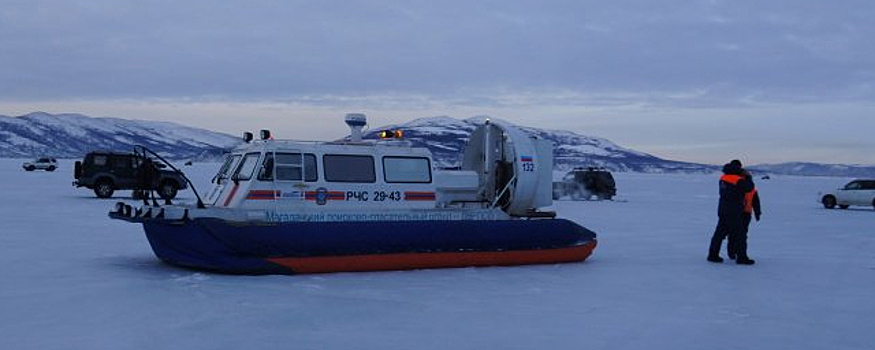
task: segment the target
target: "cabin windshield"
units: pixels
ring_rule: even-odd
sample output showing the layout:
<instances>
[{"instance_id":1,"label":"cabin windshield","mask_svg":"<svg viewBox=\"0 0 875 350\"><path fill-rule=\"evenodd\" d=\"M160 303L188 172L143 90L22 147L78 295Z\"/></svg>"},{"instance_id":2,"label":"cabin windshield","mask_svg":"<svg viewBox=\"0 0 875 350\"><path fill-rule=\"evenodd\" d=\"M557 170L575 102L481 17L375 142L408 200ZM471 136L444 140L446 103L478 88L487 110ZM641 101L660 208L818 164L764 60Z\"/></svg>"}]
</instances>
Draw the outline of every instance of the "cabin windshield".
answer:
<instances>
[{"instance_id":1,"label":"cabin windshield","mask_svg":"<svg viewBox=\"0 0 875 350\"><path fill-rule=\"evenodd\" d=\"M233 176L232 175L232 179L236 180L245 181L250 180L252 176L257 165L261 153L249 153L245 155Z\"/></svg>"},{"instance_id":2,"label":"cabin windshield","mask_svg":"<svg viewBox=\"0 0 875 350\"><path fill-rule=\"evenodd\" d=\"M229 155L225 160L223 164L216 175L214 176L214 180L223 180L229 178L234 167L233 167L240 159L242 155L236 154L234 155Z\"/></svg>"}]
</instances>

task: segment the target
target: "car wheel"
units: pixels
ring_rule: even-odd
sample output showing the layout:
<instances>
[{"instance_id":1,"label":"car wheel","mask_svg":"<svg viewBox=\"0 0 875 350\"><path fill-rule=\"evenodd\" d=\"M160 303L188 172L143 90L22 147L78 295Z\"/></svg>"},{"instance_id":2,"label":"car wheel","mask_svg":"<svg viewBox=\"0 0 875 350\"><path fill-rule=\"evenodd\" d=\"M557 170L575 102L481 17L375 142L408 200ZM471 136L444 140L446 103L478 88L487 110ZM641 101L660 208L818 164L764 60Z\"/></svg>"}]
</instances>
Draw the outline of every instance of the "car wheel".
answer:
<instances>
[{"instance_id":1,"label":"car wheel","mask_svg":"<svg viewBox=\"0 0 875 350\"><path fill-rule=\"evenodd\" d=\"M145 190L136 189L132 191L132 198L136 200L147 199L148 197L148 192Z\"/></svg>"},{"instance_id":2,"label":"car wheel","mask_svg":"<svg viewBox=\"0 0 875 350\"><path fill-rule=\"evenodd\" d=\"M827 195L822 198L822 203L826 209L831 209L835 208L837 202L835 197L831 195Z\"/></svg>"},{"instance_id":3,"label":"car wheel","mask_svg":"<svg viewBox=\"0 0 875 350\"><path fill-rule=\"evenodd\" d=\"M56 168L53 166L49 166L46 170L50 172L54 171Z\"/></svg>"},{"instance_id":4,"label":"car wheel","mask_svg":"<svg viewBox=\"0 0 875 350\"><path fill-rule=\"evenodd\" d=\"M177 194L178 190L178 186L175 182L171 181L165 181L160 184L158 191L159 195L164 199L169 200L174 198Z\"/></svg>"},{"instance_id":5,"label":"car wheel","mask_svg":"<svg viewBox=\"0 0 875 350\"><path fill-rule=\"evenodd\" d=\"M579 189L574 189L570 194L571 199L575 201L578 201L583 200L584 197L581 189L577 188Z\"/></svg>"},{"instance_id":6,"label":"car wheel","mask_svg":"<svg viewBox=\"0 0 875 350\"><path fill-rule=\"evenodd\" d=\"M24 169L27 171L34 171L35 169L35 167L33 166L29 166Z\"/></svg>"},{"instance_id":7,"label":"car wheel","mask_svg":"<svg viewBox=\"0 0 875 350\"><path fill-rule=\"evenodd\" d=\"M114 191L113 185L112 181L108 180L100 180L95 184L94 188L94 192L97 197L102 198L109 198L113 195Z\"/></svg>"},{"instance_id":8,"label":"car wheel","mask_svg":"<svg viewBox=\"0 0 875 350\"><path fill-rule=\"evenodd\" d=\"M841 209L848 209L849 207L849 205L839 205L837 206Z\"/></svg>"}]
</instances>

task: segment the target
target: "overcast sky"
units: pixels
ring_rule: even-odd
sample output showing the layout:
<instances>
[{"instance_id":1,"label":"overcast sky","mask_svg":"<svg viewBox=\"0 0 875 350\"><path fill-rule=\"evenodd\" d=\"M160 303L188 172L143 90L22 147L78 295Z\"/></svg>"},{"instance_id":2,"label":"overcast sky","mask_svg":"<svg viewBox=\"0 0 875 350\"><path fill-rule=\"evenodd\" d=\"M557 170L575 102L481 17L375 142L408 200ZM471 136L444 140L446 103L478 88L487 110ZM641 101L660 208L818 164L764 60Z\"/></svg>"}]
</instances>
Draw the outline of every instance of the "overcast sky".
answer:
<instances>
[{"instance_id":1,"label":"overcast sky","mask_svg":"<svg viewBox=\"0 0 875 350\"><path fill-rule=\"evenodd\" d=\"M346 112L366 112L373 126L404 122L415 118L444 115L459 118L488 115L529 126L567 130L609 139L621 145L671 159L720 164L737 157L748 163L803 161L875 164L875 0L704 1L290 1L62 1L0 1L0 115L19 115L35 111L171 121L236 134L244 130L271 128L280 138L333 139L348 132L341 119Z\"/></svg>"}]
</instances>

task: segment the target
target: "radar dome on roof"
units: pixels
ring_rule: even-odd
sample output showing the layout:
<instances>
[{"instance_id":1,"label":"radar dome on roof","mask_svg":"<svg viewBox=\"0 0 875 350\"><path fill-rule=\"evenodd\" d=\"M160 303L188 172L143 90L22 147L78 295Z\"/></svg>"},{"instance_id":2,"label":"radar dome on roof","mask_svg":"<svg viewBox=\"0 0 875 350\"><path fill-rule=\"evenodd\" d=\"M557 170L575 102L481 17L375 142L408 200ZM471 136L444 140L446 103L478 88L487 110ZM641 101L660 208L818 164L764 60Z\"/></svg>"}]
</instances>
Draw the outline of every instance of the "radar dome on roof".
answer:
<instances>
[{"instance_id":1,"label":"radar dome on roof","mask_svg":"<svg viewBox=\"0 0 875 350\"><path fill-rule=\"evenodd\" d=\"M362 128L367 125L367 119L365 114L359 113L350 113L345 115L345 120L346 124L350 127L350 137L351 141L356 142L362 141Z\"/></svg>"}]
</instances>

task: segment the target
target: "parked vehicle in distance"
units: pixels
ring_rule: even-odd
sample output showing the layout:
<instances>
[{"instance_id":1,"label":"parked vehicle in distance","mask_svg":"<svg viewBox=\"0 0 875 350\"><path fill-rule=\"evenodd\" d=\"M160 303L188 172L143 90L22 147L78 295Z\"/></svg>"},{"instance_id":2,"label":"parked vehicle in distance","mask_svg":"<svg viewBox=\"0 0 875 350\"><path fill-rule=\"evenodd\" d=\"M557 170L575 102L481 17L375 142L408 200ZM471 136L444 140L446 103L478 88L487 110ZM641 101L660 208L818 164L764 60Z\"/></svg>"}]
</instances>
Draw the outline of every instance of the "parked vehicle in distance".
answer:
<instances>
[{"instance_id":1,"label":"parked vehicle in distance","mask_svg":"<svg viewBox=\"0 0 875 350\"><path fill-rule=\"evenodd\" d=\"M98 152L91 152L86 155L83 160L75 162L73 185L77 187L85 187L93 190L96 196L102 198L110 198L116 190L135 190L134 197L142 195L143 191L157 191L158 195L165 199L173 199L179 190L187 188L187 183L181 173L164 169L166 165L141 155L132 153Z\"/></svg>"},{"instance_id":2,"label":"parked vehicle in distance","mask_svg":"<svg viewBox=\"0 0 875 350\"><path fill-rule=\"evenodd\" d=\"M832 209L837 206L842 209L847 209L850 205L867 206L871 206L875 209L875 179L857 179L847 183L844 187L821 194L821 202L825 208Z\"/></svg>"},{"instance_id":3,"label":"parked vehicle in distance","mask_svg":"<svg viewBox=\"0 0 875 350\"><path fill-rule=\"evenodd\" d=\"M564 196L568 196L574 200L583 200L596 199L611 200L616 194L616 183L611 173L604 168L589 167L587 168L575 168L567 173L560 182L553 182L553 199L559 199Z\"/></svg>"},{"instance_id":4,"label":"parked vehicle in distance","mask_svg":"<svg viewBox=\"0 0 875 350\"><path fill-rule=\"evenodd\" d=\"M56 158L46 157L41 157L31 162L24 162L22 166L26 171L42 170L49 171L53 171L58 168Z\"/></svg>"}]
</instances>

